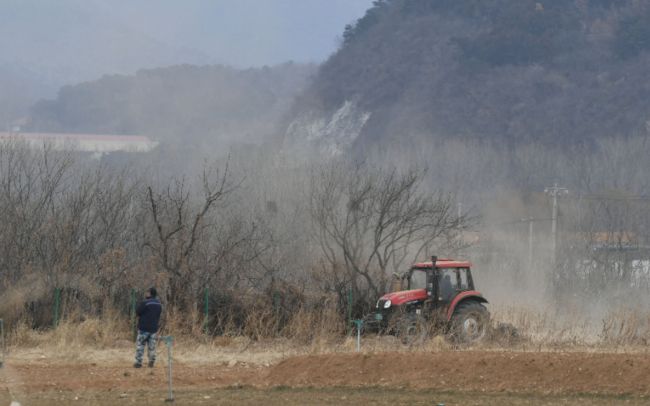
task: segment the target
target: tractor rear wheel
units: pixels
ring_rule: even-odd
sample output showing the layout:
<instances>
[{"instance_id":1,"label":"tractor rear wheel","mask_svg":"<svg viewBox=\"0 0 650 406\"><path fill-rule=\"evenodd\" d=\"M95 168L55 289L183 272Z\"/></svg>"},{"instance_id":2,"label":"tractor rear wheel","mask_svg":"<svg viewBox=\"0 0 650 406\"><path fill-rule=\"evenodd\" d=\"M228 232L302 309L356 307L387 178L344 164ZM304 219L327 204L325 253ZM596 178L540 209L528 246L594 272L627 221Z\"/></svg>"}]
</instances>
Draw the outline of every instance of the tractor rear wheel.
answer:
<instances>
[{"instance_id":1,"label":"tractor rear wheel","mask_svg":"<svg viewBox=\"0 0 650 406\"><path fill-rule=\"evenodd\" d=\"M451 338L454 342L462 344L470 344L478 342L485 338L489 325L489 312L482 304L476 301L469 301L459 304L452 315L450 334Z\"/></svg>"}]
</instances>

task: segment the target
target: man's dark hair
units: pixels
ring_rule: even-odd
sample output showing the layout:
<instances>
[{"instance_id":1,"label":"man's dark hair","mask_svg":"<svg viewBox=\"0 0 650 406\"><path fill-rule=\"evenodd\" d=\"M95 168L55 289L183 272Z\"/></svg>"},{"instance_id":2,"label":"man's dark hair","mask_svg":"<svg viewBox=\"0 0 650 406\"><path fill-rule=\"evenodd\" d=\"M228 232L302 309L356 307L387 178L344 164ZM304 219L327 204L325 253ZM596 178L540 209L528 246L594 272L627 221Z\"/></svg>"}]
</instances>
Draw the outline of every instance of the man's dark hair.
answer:
<instances>
[{"instance_id":1,"label":"man's dark hair","mask_svg":"<svg viewBox=\"0 0 650 406\"><path fill-rule=\"evenodd\" d=\"M152 287L148 289L148 291L150 294L152 298L153 298L157 297L157 292L156 288Z\"/></svg>"}]
</instances>

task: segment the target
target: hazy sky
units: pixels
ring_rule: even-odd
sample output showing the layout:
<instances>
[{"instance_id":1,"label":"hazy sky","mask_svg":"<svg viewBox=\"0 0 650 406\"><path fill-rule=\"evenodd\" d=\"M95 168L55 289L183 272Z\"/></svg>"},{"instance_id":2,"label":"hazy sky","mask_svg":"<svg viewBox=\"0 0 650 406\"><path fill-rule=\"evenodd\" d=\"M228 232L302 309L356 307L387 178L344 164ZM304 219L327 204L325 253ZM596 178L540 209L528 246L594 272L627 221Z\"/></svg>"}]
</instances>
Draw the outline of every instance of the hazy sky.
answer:
<instances>
[{"instance_id":1,"label":"hazy sky","mask_svg":"<svg viewBox=\"0 0 650 406\"><path fill-rule=\"evenodd\" d=\"M337 49L345 26L361 17L372 4L372 0L0 0L0 82L12 82L28 83L34 90L25 89L20 93L51 97L60 86L98 78L106 74L131 74L140 69L174 65L183 63L198 64L219 63L241 68L277 64L291 60L297 62L322 62Z\"/></svg>"},{"instance_id":2,"label":"hazy sky","mask_svg":"<svg viewBox=\"0 0 650 406\"><path fill-rule=\"evenodd\" d=\"M372 0L91 0L104 6L106 11L121 19L132 28L140 29L144 33L172 45L196 49L221 62L239 66L274 64L289 60L318 62L323 60L336 49L345 25L359 19L372 4Z\"/></svg>"}]
</instances>

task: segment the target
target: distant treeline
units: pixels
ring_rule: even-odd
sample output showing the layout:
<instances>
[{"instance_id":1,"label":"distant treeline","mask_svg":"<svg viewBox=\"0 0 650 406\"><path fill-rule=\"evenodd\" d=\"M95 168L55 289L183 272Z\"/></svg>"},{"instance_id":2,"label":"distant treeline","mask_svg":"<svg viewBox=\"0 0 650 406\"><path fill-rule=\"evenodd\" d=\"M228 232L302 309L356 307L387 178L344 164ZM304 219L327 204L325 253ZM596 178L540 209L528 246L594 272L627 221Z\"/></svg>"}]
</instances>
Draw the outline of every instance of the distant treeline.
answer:
<instances>
[{"instance_id":1,"label":"distant treeline","mask_svg":"<svg viewBox=\"0 0 650 406\"><path fill-rule=\"evenodd\" d=\"M242 70L221 66L198 66L184 65L140 71L133 75L119 75L105 76L99 80L61 88L56 99L39 101L32 109L26 129L33 131L124 134L140 134L153 136L167 141L192 142L196 143L217 139L251 141L274 131L277 121L286 111L292 102L294 95L301 90L314 70L313 66L288 63L279 66Z\"/></svg>"}]
</instances>

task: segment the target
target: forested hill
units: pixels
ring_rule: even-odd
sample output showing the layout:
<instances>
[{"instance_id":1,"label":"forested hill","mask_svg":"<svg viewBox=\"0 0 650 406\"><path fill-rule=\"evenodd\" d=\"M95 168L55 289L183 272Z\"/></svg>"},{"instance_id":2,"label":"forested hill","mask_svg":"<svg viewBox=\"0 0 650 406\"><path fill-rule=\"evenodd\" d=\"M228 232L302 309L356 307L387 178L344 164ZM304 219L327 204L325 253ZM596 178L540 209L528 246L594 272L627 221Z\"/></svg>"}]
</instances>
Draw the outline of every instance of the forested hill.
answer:
<instances>
[{"instance_id":1,"label":"forested hill","mask_svg":"<svg viewBox=\"0 0 650 406\"><path fill-rule=\"evenodd\" d=\"M207 142L217 141L234 142L254 142L277 131L276 125L290 107L296 94L302 91L315 70L315 66L287 63L279 66L241 70L220 66L199 66L183 65L138 71L135 75L117 75L105 76L98 80L64 87L60 90L56 99L39 101L32 109L25 130L30 131L124 134L139 134L148 135L160 140L198 145Z\"/></svg>"},{"instance_id":2,"label":"forested hill","mask_svg":"<svg viewBox=\"0 0 650 406\"><path fill-rule=\"evenodd\" d=\"M365 16L346 28L340 49L322 65L316 78L296 109L299 119L289 125L290 138L300 137L300 127L308 117L316 115L337 119L342 115L356 114L360 119L347 119L358 132L352 136L356 145L389 138L420 137L476 137L508 143L531 140L547 143L581 143L602 136L625 136L645 134L650 126L650 0L377 0Z\"/></svg>"}]
</instances>

